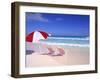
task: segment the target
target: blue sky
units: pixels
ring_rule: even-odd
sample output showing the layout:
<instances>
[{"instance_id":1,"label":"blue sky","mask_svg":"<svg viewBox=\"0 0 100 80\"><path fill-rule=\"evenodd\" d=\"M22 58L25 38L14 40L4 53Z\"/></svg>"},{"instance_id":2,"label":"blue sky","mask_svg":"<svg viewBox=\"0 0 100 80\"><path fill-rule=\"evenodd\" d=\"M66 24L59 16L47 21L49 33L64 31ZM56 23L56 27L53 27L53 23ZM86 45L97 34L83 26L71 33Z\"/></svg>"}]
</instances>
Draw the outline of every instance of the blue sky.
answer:
<instances>
[{"instance_id":1,"label":"blue sky","mask_svg":"<svg viewBox=\"0 0 100 80\"><path fill-rule=\"evenodd\" d=\"M29 33L37 30L44 31L52 35L59 36L89 36L89 15L81 15L65 14L60 14L44 13L36 13L26 12L26 34L30 34Z\"/></svg>"}]
</instances>

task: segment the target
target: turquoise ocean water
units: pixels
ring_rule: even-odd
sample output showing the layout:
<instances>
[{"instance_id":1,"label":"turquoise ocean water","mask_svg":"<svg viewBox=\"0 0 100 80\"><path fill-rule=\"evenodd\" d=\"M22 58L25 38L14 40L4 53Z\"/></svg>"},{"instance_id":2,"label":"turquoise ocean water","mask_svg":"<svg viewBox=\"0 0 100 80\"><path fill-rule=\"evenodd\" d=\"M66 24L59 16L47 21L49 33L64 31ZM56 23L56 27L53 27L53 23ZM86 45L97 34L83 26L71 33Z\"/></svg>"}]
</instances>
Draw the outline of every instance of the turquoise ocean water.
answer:
<instances>
[{"instance_id":1,"label":"turquoise ocean water","mask_svg":"<svg viewBox=\"0 0 100 80\"><path fill-rule=\"evenodd\" d=\"M64 37L60 36L62 37L58 36L57 37L55 36L52 36L48 37L48 38L44 40L40 40L40 42L52 45L52 44L57 45L61 45L74 46L85 47L89 47L89 37L85 36L86 37L74 36L62 36Z\"/></svg>"}]
</instances>

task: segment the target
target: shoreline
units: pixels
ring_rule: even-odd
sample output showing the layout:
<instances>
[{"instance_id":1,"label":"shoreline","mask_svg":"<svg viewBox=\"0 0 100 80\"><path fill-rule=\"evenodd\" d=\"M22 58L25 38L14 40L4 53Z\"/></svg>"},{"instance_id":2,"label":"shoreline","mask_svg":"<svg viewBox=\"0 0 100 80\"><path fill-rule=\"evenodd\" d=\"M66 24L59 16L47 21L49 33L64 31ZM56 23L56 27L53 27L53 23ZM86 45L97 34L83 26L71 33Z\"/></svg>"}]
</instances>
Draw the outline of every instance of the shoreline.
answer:
<instances>
[{"instance_id":1,"label":"shoreline","mask_svg":"<svg viewBox=\"0 0 100 80\"><path fill-rule=\"evenodd\" d=\"M49 45L53 45L57 46L55 45L61 46L65 46L78 47L89 47L89 45L88 44L82 45L78 44L74 44L62 43L57 43L45 42L40 42L42 44Z\"/></svg>"}]
</instances>

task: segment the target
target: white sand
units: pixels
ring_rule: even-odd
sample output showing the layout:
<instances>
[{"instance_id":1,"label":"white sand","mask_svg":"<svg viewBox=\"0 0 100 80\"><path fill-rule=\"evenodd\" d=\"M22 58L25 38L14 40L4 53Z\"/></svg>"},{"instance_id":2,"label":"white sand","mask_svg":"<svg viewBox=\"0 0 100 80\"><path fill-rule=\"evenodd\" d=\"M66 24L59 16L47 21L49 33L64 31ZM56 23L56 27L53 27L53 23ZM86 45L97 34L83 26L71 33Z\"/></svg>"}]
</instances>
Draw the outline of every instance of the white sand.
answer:
<instances>
[{"instance_id":1,"label":"white sand","mask_svg":"<svg viewBox=\"0 0 100 80\"><path fill-rule=\"evenodd\" d=\"M89 64L89 48L87 47L66 47L66 48L59 46L48 46L52 48L53 48L53 49L58 47L62 48L65 52L66 53L62 56L56 56L44 55L40 55L36 53L33 53L29 55L26 55L26 67L42 67L46 66L44 67L49 66L56 66L71 65L76 65Z\"/></svg>"}]
</instances>

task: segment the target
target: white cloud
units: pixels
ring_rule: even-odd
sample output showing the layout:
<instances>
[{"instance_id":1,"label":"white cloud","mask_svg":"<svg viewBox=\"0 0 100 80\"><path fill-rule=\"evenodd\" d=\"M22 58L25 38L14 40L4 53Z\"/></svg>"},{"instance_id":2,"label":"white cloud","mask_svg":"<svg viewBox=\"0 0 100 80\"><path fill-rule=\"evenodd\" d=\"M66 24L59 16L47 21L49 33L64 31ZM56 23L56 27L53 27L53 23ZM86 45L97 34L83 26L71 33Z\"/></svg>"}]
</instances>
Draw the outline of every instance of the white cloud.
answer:
<instances>
[{"instance_id":1,"label":"white cloud","mask_svg":"<svg viewBox=\"0 0 100 80\"><path fill-rule=\"evenodd\" d=\"M43 15L39 13L34 13L36 14L30 14L27 16L30 20L31 19L35 21L48 22L49 20L43 17Z\"/></svg>"}]
</instances>

